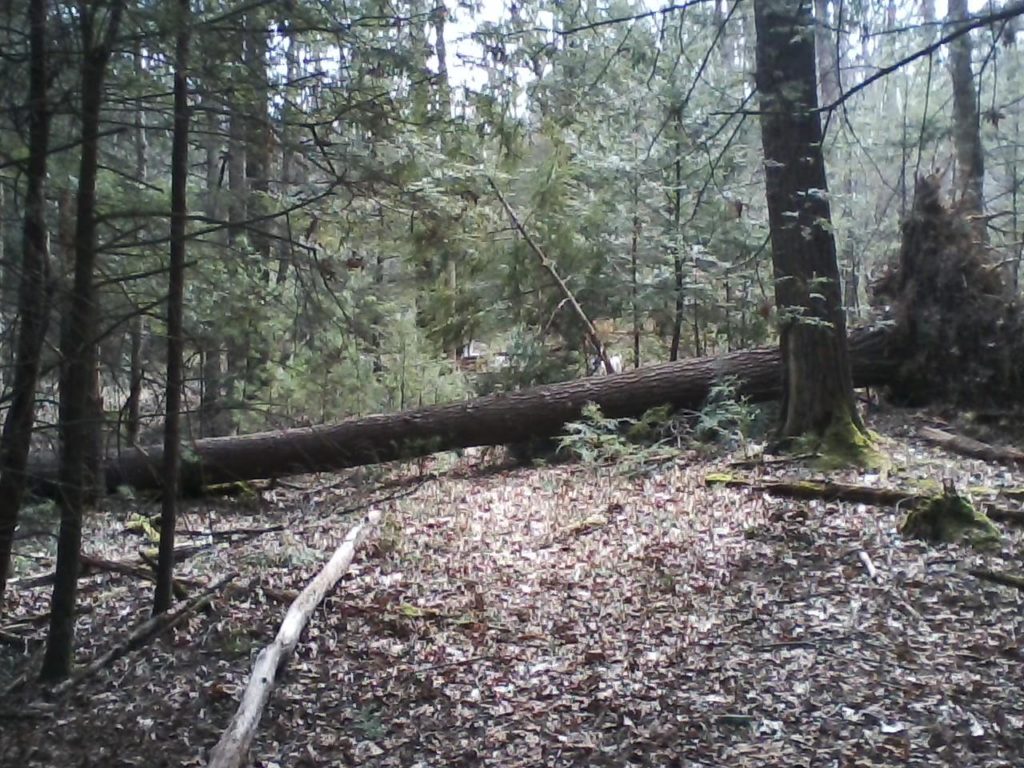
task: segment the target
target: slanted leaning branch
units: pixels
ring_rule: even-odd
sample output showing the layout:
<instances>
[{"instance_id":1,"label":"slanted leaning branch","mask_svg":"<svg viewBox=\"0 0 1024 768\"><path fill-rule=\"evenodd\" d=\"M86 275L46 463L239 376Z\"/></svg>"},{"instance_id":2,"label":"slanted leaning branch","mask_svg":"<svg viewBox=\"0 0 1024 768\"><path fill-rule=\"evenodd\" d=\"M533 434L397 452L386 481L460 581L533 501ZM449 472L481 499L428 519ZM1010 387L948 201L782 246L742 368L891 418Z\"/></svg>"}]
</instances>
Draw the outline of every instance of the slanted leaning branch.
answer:
<instances>
[{"instance_id":1,"label":"slanted leaning branch","mask_svg":"<svg viewBox=\"0 0 1024 768\"><path fill-rule=\"evenodd\" d=\"M223 588L236 577L238 573L232 572L218 580L189 601L181 603L168 611L155 615L135 628L125 639L68 679L55 687L54 693L59 695L105 668L121 657L141 647L158 635L171 629L210 603L212 596Z\"/></svg>"}]
</instances>

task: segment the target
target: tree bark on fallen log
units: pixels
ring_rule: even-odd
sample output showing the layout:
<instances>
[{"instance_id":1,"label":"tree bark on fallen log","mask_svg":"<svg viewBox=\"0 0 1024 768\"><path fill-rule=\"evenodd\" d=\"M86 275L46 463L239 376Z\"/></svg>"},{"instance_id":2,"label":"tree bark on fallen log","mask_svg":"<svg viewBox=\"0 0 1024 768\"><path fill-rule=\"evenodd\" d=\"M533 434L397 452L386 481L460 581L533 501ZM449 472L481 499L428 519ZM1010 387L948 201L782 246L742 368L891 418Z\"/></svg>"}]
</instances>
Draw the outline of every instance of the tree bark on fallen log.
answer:
<instances>
[{"instance_id":1,"label":"tree bark on fallen log","mask_svg":"<svg viewBox=\"0 0 1024 768\"><path fill-rule=\"evenodd\" d=\"M982 569L971 569L969 573L979 579L1014 588L1020 590L1024 590L1024 576Z\"/></svg>"},{"instance_id":2,"label":"tree bark on fallen log","mask_svg":"<svg viewBox=\"0 0 1024 768\"><path fill-rule=\"evenodd\" d=\"M838 501L876 506L897 506L904 507L917 505L930 498L926 495L894 489L839 483L815 481L788 481L750 480L718 474L710 474L705 479L706 485L748 489L777 496L802 500Z\"/></svg>"},{"instance_id":3,"label":"tree bark on fallen log","mask_svg":"<svg viewBox=\"0 0 1024 768\"><path fill-rule=\"evenodd\" d=\"M216 746L211 751L207 768L236 768L241 765L247 754L262 714L274 686L278 669L290 658L298 641L314 610L349 568L357 549L379 523L379 512L370 512L362 523L352 528L327 564L303 590L289 608L274 641L259 653L238 710Z\"/></svg>"},{"instance_id":4,"label":"tree bark on fallen log","mask_svg":"<svg viewBox=\"0 0 1024 768\"><path fill-rule=\"evenodd\" d=\"M777 496L802 500L837 501L887 507L892 506L907 510L927 504L935 496L897 489L818 481L789 481L751 480L720 474L710 474L705 477L706 485L745 489ZM982 502L979 506L986 516L993 520L1016 526L1024 526L1024 512L1000 507Z\"/></svg>"},{"instance_id":5,"label":"tree bark on fallen log","mask_svg":"<svg viewBox=\"0 0 1024 768\"><path fill-rule=\"evenodd\" d=\"M617 418L640 415L648 409L665 405L681 408L699 409L713 385L729 378L735 379L739 393L756 402L778 397L782 372L777 348L762 348L655 365L610 376L588 378L493 395L456 403L349 419L334 424L195 441L182 457L182 490L195 495L204 487L243 480L263 479L320 471L328 471L409 458L466 447L507 444L556 435L566 423L578 418L585 404L595 402L606 416ZM850 334L850 351L856 387L887 384L899 363L900 355L891 347L889 333L884 329L866 329ZM143 490L161 487L162 447L132 449L106 462L104 469L107 491L112 492L122 485ZM28 468L36 494L53 496L57 491L57 466L51 461L33 461Z\"/></svg>"},{"instance_id":6,"label":"tree bark on fallen log","mask_svg":"<svg viewBox=\"0 0 1024 768\"><path fill-rule=\"evenodd\" d=\"M922 438L947 450L958 454L987 461L1011 464L1024 465L1024 452L1014 448L995 446L967 437L928 427L924 427L919 430L919 434Z\"/></svg>"}]
</instances>

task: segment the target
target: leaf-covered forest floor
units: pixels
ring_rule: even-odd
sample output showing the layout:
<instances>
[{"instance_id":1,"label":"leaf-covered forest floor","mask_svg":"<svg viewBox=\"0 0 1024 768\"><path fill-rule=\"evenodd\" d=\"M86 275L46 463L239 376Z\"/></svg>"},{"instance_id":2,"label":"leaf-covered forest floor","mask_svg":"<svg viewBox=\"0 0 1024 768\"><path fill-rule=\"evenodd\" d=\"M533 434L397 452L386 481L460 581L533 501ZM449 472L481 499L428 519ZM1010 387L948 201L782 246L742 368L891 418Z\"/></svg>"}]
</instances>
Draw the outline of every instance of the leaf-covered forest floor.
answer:
<instances>
[{"instance_id":1,"label":"leaf-covered forest floor","mask_svg":"<svg viewBox=\"0 0 1024 768\"><path fill-rule=\"evenodd\" d=\"M897 532L901 512L842 503L799 502L703 485L704 474L726 467L726 460L679 462L635 478L578 465L487 471L478 457L417 465L310 478L252 497L191 503L181 526L199 531L284 526L282 530L199 550L180 565L180 577L210 581L235 568L242 573L208 610L55 699L29 684L0 703L0 765L201 765L237 707L254 656L275 634L287 603L319 568L362 511L373 506L386 514L380 536L358 554L354 568L316 612L265 711L252 752L255 766L285 766L1020 766L1024 757L1024 594L977 580L965 571L974 565L1020 572L1024 566L1022 531L1006 528L1002 548L986 553L903 540ZM904 413L875 419L893 464L887 475L832 472L831 479L905 487L953 478L962 491L1024 487L1024 472L946 454L913 438L917 422ZM81 581L80 661L84 663L110 647L147 616L151 586L130 576L102 573ZM15 588L0 630L0 687L38 660L50 587ZM88 554L131 560L142 542L124 523L143 504L121 500L90 519L85 538ZM781 476L821 474L780 464L729 472ZM870 579L860 552L877 567L878 581ZM181 536L178 543L203 543L203 537ZM27 651L14 640L29 636Z\"/></svg>"}]
</instances>

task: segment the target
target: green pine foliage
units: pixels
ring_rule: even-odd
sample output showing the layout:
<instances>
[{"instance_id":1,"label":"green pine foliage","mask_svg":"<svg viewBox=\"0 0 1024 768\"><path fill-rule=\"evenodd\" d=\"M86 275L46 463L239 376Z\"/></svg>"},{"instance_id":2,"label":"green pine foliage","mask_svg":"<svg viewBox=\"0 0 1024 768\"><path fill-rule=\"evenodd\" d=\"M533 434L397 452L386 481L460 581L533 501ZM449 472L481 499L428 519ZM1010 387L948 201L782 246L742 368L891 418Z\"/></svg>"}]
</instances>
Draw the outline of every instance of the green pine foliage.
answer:
<instances>
[{"instance_id":1,"label":"green pine foliage","mask_svg":"<svg viewBox=\"0 0 1024 768\"><path fill-rule=\"evenodd\" d=\"M492 178L622 361L632 365L633 332L640 334L641 363L667 359L675 335L681 358L772 342L775 319L753 75L752 22L745 4L710 3L662 14L625 0L518 3L503 14L449 2L440 21L436 1L292 3L286 16L274 3L244 9L216 0L197 5L193 42L190 207L186 309L189 425L198 437L200 409L217 401L233 431L298 424L455 399L582 375L590 353L579 322L489 189ZM835 229L852 322L863 320L867 284L893 251L917 174L950 165L950 88L944 52L922 57L863 90L856 89L873 71L931 42L938 33L909 7L854 6L826 22L837 35L843 105L828 116L825 148ZM122 418L129 387L132 316L143 315L144 416L159 417L166 279L174 17L162 3L134 3L107 80L98 197L100 232L101 378L110 421ZM991 206L1005 215L990 231L994 248L1019 242L1021 51L1005 28L974 31L981 108ZM0 72L9 86L0 120L0 171L3 259L0 318L6 330L14 322L15 259L20 243L19 163L25 155L23 9L17 4L0 32ZM77 156L77 63L57 45L74 25L54 13L53 147L48 188L56 297L67 287ZM486 342L490 359L469 370L460 360L469 342ZM48 345L42 388L54 396L56 352ZM0 338L2 363L10 362L11 337Z\"/></svg>"}]
</instances>

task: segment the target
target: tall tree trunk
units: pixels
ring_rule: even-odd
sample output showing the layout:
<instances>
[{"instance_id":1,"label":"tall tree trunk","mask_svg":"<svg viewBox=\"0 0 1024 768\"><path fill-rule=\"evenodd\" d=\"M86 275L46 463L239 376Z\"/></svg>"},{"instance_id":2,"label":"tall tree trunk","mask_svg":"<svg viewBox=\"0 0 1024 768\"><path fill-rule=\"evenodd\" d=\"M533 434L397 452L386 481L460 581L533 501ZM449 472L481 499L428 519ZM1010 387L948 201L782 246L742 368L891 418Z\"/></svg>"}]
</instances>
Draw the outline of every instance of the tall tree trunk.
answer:
<instances>
[{"instance_id":1,"label":"tall tree trunk","mask_svg":"<svg viewBox=\"0 0 1024 768\"><path fill-rule=\"evenodd\" d=\"M925 25L933 25L936 20L935 0L920 0L920 12L922 20ZM934 30L928 29L926 33L928 39L934 38Z\"/></svg>"},{"instance_id":2,"label":"tall tree trunk","mask_svg":"<svg viewBox=\"0 0 1024 768\"><path fill-rule=\"evenodd\" d=\"M984 209L984 155L981 139L978 106L971 59L972 55L972 46L969 32L949 43L949 61L953 91L953 109L954 139L958 168L958 183L963 211L980 216L975 221L975 234L982 240L986 239L986 226L980 215ZM956 29L967 19L967 0L949 0L947 22Z\"/></svg>"},{"instance_id":3,"label":"tall tree trunk","mask_svg":"<svg viewBox=\"0 0 1024 768\"><path fill-rule=\"evenodd\" d=\"M137 444L141 425L141 398L144 375L143 357L145 332L143 314L138 314L130 320L130 332L129 393L126 405L126 432L127 442L131 445Z\"/></svg>"},{"instance_id":4,"label":"tall tree trunk","mask_svg":"<svg viewBox=\"0 0 1024 768\"><path fill-rule=\"evenodd\" d=\"M440 2L431 13L431 19L435 35L435 53L438 63L438 80L436 89L438 106L437 115L442 123L451 120L451 98L447 62L445 34L445 30L448 13L445 2Z\"/></svg>"},{"instance_id":5,"label":"tall tree trunk","mask_svg":"<svg viewBox=\"0 0 1024 768\"><path fill-rule=\"evenodd\" d=\"M48 638L41 674L44 680L59 680L70 674L74 644L74 626L82 519L86 498L87 467L94 428L90 403L96 372L96 337L97 318L94 276L96 257L96 184L98 164L99 125L105 75L113 41L117 35L125 0L110 0L105 33L100 41L94 37L94 15L102 4L80 5L78 18L83 50L81 88L82 135L75 237L76 250L73 288L68 307L69 321L63 325L62 353L65 361L61 374L61 444L60 477L62 492L60 502L61 516L56 569Z\"/></svg>"},{"instance_id":6,"label":"tall tree trunk","mask_svg":"<svg viewBox=\"0 0 1024 768\"><path fill-rule=\"evenodd\" d=\"M836 33L829 22L828 9L828 0L814 0L815 30L815 45L817 60L821 105L829 105L835 103L838 99L840 94L839 61Z\"/></svg>"},{"instance_id":7,"label":"tall tree trunk","mask_svg":"<svg viewBox=\"0 0 1024 768\"><path fill-rule=\"evenodd\" d=\"M633 217L630 250L630 279L633 347L633 367L638 369L641 365L641 329L639 296L638 253L641 228L641 221L639 209L639 174L635 172L633 180L632 199L634 213ZM634 142L634 163L638 162L638 151Z\"/></svg>"},{"instance_id":8,"label":"tall tree trunk","mask_svg":"<svg viewBox=\"0 0 1024 768\"><path fill-rule=\"evenodd\" d=\"M202 381L199 412L201 437L211 437L224 434L221 391L222 385L223 336L212 321L204 320L200 333L202 368ZM205 152L206 172L204 212L211 221L220 221L223 214L221 202L222 198L223 164L228 162L227 158L222 159L220 104L210 93L208 84L202 100L202 107L205 112L206 128L203 143ZM210 234L219 247L227 244L222 233Z\"/></svg>"},{"instance_id":9,"label":"tall tree trunk","mask_svg":"<svg viewBox=\"0 0 1024 768\"><path fill-rule=\"evenodd\" d=\"M756 50L756 77L761 100L761 123L776 299L780 320L780 347L784 368L781 437L817 436L863 429L854 402L835 244L831 230L826 178L821 146L822 136L818 112L814 40L810 10L805 0L755 0Z\"/></svg>"},{"instance_id":10,"label":"tall tree trunk","mask_svg":"<svg viewBox=\"0 0 1024 768\"><path fill-rule=\"evenodd\" d=\"M672 332L669 361L679 360L685 306L683 260L681 249L681 236L680 231L682 195L682 172L681 163L683 120L681 107L676 107L674 116L676 124L676 136L674 144L675 159L673 164L674 172L671 212L672 229L672 244L674 283L674 306Z\"/></svg>"},{"instance_id":11,"label":"tall tree trunk","mask_svg":"<svg viewBox=\"0 0 1024 768\"><path fill-rule=\"evenodd\" d=\"M248 189L248 215L255 220L250 230L252 243L260 256L261 276L263 284L269 284L271 271L271 239L268 233L271 223L261 218L269 214L270 134L268 110L270 101L267 68L267 52L266 29L258 13L247 15L244 54L249 81L247 91L250 98L248 107L251 111L246 122L246 159L245 172Z\"/></svg>"},{"instance_id":12,"label":"tall tree trunk","mask_svg":"<svg viewBox=\"0 0 1024 768\"><path fill-rule=\"evenodd\" d=\"M288 201L297 169L294 132L301 108L295 107L302 102L302 87L300 83L300 73L299 38L292 30L290 23L287 34L288 44L286 55L286 87L284 91L284 101L281 107L280 137L281 155L281 169L279 189L279 196L282 201ZM282 286L294 261L294 237L291 216L287 214L283 219L281 227L281 239L278 246L278 261L275 285ZM295 88L295 96L291 95Z\"/></svg>"},{"instance_id":13,"label":"tall tree trunk","mask_svg":"<svg viewBox=\"0 0 1024 768\"><path fill-rule=\"evenodd\" d=\"M26 185L22 259L18 301L19 318L12 398L4 423L0 447L0 605L3 600L11 559L13 539L25 485L25 474L35 413L35 395L40 365L40 358L49 318L49 263L45 214L45 188L50 114L47 102L48 65L46 47L47 4L45 0L31 0L28 9L29 39L29 151L26 170Z\"/></svg>"},{"instance_id":14,"label":"tall tree trunk","mask_svg":"<svg viewBox=\"0 0 1024 768\"><path fill-rule=\"evenodd\" d=\"M1019 197L1020 193L1019 174L1019 155L1021 144L1020 119L1019 112L1015 112L1013 120L1014 124L1014 131L1013 154L1009 177L1011 200L1012 224L1012 242L1016 242L1015 254L1011 276L1011 283L1015 294L1020 291L1022 259L1024 259L1024 240L1021 235Z\"/></svg>"},{"instance_id":15,"label":"tall tree trunk","mask_svg":"<svg viewBox=\"0 0 1024 768\"><path fill-rule=\"evenodd\" d=\"M154 597L153 614L159 614L170 608L172 600L175 531L179 490L180 456L180 430L183 377L183 302L185 275L185 247L187 204L189 109L187 78L190 24L190 0L178 0L179 12L174 71L174 126L172 143L171 182L170 257L168 285L166 396L163 467L163 489L158 563Z\"/></svg>"},{"instance_id":16,"label":"tall tree trunk","mask_svg":"<svg viewBox=\"0 0 1024 768\"><path fill-rule=\"evenodd\" d=\"M228 244L233 247L231 257L238 260L228 267L230 280L240 280L244 271L236 266L245 259L239 250L246 241L248 210L248 188L246 176L247 157L246 144L246 102L240 95L244 85L240 77L232 80L233 93L228 103L228 174L229 178L228 221ZM248 349L246 334L235 329L225 349L226 371L224 383L227 408L233 409L244 396ZM241 57L244 43L241 38L235 36L236 50Z\"/></svg>"},{"instance_id":17,"label":"tall tree trunk","mask_svg":"<svg viewBox=\"0 0 1024 768\"><path fill-rule=\"evenodd\" d=\"M229 191L228 212L228 244L237 246L245 234L248 211L248 188L246 176L247 159L246 155L245 106L243 100L238 97L238 85L236 82L229 106L228 124L229 138L227 163Z\"/></svg>"},{"instance_id":18,"label":"tall tree trunk","mask_svg":"<svg viewBox=\"0 0 1024 768\"><path fill-rule=\"evenodd\" d=\"M130 349L129 372L129 393L124 409L126 416L125 433L128 443L132 445L136 444L140 429L142 384L144 379L143 359L145 326L144 314L134 315L129 324L129 341ZM144 187L148 174L148 143L145 118L146 112L142 99L135 103L134 137L135 159L135 174L140 187ZM133 53L133 65L135 78L141 83L144 74L142 62L141 41L136 41Z\"/></svg>"},{"instance_id":19,"label":"tall tree trunk","mask_svg":"<svg viewBox=\"0 0 1024 768\"><path fill-rule=\"evenodd\" d=\"M270 285L273 267L271 230L274 224L267 217L270 213L271 138L269 120L270 99L268 73L267 27L262 14L258 9L246 15L245 26L244 57L248 81L246 90L249 113L246 123L246 179L248 187L248 214L252 222L250 229L251 242L259 258L258 282L253 287L262 294ZM253 396L267 391L269 384L267 365L271 358L271 339L264 334L258 317L250 320L245 332L246 336L245 387L248 395Z\"/></svg>"}]
</instances>

